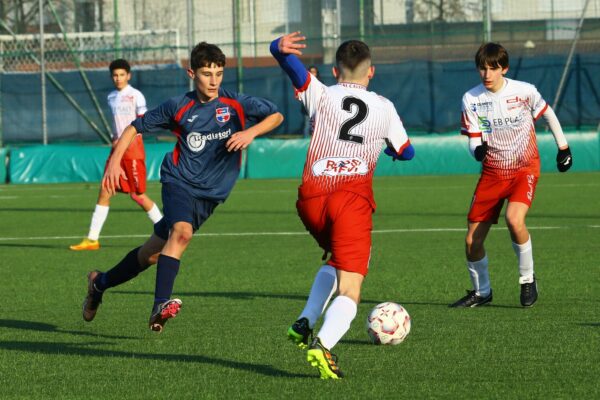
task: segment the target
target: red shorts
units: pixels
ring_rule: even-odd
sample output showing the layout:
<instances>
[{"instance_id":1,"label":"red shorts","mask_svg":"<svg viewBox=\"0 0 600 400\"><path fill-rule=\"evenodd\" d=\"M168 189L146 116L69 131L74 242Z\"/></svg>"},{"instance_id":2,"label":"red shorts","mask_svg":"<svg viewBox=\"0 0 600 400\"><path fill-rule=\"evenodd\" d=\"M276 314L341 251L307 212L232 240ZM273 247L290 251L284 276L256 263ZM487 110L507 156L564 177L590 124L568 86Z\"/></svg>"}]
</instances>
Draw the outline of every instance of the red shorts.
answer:
<instances>
[{"instance_id":1,"label":"red shorts","mask_svg":"<svg viewBox=\"0 0 600 400\"><path fill-rule=\"evenodd\" d=\"M372 214L374 210L366 198L351 192L340 191L333 194L298 200L296 204L299 216L307 229L317 241L320 247L332 254L328 264L337 269L358 273L366 277L368 271L371 249Z\"/></svg>"},{"instance_id":2,"label":"red shorts","mask_svg":"<svg viewBox=\"0 0 600 400\"><path fill-rule=\"evenodd\" d=\"M133 140L128 148L121 161L121 166L125 172L127 180L120 178L120 189L117 189L117 192L143 194L146 190L146 173L145 158L143 142L139 133ZM113 153L112 149L110 155L105 165L105 173L108 162Z\"/></svg>"},{"instance_id":3,"label":"red shorts","mask_svg":"<svg viewBox=\"0 0 600 400\"><path fill-rule=\"evenodd\" d=\"M496 224L506 198L510 202L520 202L525 204L530 207L533 200L538 179L536 175L526 173L522 173L511 179L507 179L503 180L483 175L480 178L475 191L468 216L468 222L490 222Z\"/></svg>"}]
</instances>

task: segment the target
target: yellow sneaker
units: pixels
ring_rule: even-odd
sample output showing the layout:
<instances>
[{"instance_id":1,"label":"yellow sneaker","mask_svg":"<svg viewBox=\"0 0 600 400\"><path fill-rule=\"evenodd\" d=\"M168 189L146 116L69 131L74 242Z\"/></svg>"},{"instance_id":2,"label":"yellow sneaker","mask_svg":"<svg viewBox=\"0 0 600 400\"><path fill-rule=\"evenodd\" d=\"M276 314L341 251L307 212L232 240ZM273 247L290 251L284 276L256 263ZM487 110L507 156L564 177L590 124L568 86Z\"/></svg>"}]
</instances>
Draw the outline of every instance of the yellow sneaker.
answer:
<instances>
[{"instance_id":1,"label":"yellow sneaker","mask_svg":"<svg viewBox=\"0 0 600 400\"><path fill-rule=\"evenodd\" d=\"M98 240L91 240L87 238L84 238L80 243L73 245L69 247L70 249L75 251L88 250L97 250L101 247Z\"/></svg>"}]
</instances>

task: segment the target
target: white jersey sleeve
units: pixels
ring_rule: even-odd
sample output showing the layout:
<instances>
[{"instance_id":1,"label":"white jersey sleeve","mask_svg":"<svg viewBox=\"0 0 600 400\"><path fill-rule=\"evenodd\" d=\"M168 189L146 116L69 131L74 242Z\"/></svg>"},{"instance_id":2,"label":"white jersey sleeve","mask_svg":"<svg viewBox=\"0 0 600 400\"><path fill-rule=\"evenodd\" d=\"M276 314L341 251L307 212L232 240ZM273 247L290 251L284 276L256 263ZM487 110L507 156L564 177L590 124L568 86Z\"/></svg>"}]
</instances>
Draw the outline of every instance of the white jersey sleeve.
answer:
<instances>
[{"instance_id":1,"label":"white jersey sleeve","mask_svg":"<svg viewBox=\"0 0 600 400\"><path fill-rule=\"evenodd\" d=\"M461 116L461 134L465 135L469 137L481 137L482 132L480 128L478 118L475 112L471 108L469 104L468 94L465 94L462 99Z\"/></svg>"},{"instance_id":2,"label":"white jersey sleeve","mask_svg":"<svg viewBox=\"0 0 600 400\"><path fill-rule=\"evenodd\" d=\"M389 107L390 121L389 128L386 141L387 141L388 146L392 147L399 155L405 147L407 147L410 142L407 133L399 116L392 102L386 101Z\"/></svg>"},{"instance_id":3,"label":"white jersey sleeve","mask_svg":"<svg viewBox=\"0 0 600 400\"><path fill-rule=\"evenodd\" d=\"M143 94L138 90L135 91L136 101L136 117L138 117L144 115L147 111L146 99L145 98Z\"/></svg>"},{"instance_id":4,"label":"white jersey sleeve","mask_svg":"<svg viewBox=\"0 0 600 400\"><path fill-rule=\"evenodd\" d=\"M546 102L542 97L535 86L531 85L531 90L528 96L528 100L531 107L532 113L535 120L539 119L543 115L546 110L548 106Z\"/></svg>"},{"instance_id":5,"label":"white jersey sleeve","mask_svg":"<svg viewBox=\"0 0 600 400\"><path fill-rule=\"evenodd\" d=\"M315 77L307 71L308 77L306 84L305 83L304 87L296 90L296 95L299 100L303 103L308 114L308 116L312 118L315 114L318 107L320 101L324 94L327 87Z\"/></svg>"}]
</instances>

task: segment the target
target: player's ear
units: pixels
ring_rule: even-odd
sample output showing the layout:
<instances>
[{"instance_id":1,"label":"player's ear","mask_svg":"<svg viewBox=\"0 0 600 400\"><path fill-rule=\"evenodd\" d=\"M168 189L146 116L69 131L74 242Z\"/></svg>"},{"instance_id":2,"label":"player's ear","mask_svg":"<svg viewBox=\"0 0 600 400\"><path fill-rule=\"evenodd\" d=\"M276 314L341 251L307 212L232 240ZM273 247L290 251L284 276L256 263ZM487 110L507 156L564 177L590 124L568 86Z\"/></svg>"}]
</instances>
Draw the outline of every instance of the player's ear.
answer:
<instances>
[{"instance_id":1,"label":"player's ear","mask_svg":"<svg viewBox=\"0 0 600 400\"><path fill-rule=\"evenodd\" d=\"M368 75L368 79L372 79L375 73L375 66L370 66L369 69Z\"/></svg>"},{"instance_id":2,"label":"player's ear","mask_svg":"<svg viewBox=\"0 0 600 400\"><path fill-rule=\"evenodd\" d=\"M194 71L190 68L188 68L187 71L187 73L190 79L194 79L195 77Z\"/></svg>"},{"instance_id":3,"label":"player's ear","mask_svg":"<svg viewBox=\"0 0 600 400\"><path fill-rule=\"evenodd\" d=\"M508 72L509 67L507 65L507 67L502 69L502 74L503 76L506 75L507 71Z\"/></svg>"},{"instance_id":4,"label":"player's ear","mask_svg":"<svg viewBox=\"0 0 600 400\"><path fill-rule=\"evenodd\" d=\"M340 73L339 69L335 66L333 66L332 69L332 73L334 77L335 78L337 79L340 74Z\"/></svg>"}]
</instances>

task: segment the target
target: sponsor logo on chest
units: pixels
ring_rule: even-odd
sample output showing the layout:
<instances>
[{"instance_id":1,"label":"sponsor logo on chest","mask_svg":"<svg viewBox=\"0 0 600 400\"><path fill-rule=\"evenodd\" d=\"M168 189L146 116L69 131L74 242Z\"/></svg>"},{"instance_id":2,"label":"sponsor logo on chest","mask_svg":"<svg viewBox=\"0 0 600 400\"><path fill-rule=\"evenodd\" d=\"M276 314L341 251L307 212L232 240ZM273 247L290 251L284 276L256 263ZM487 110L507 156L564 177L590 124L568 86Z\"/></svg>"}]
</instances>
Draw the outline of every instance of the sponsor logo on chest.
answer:
<instances>
[{"instance_id":1,"label":"sponsor logo on chest","mask_svg":"<svg viewBox=\"0 0 600 400\"><path fill-rule=\"evenodd\" d=\"M508 111L510 111L518 108L527 107L529 103L527 99L520 98L519 96L513 96L515 97L510 97L505 99L506 106Z\"/></svg>"},{"instance_id":2,"label":"sponsor logo on chest","mask_svg":"<svg viewBox=\"0 0 600 400\"><path fill-rule=\"evenodd\" d=\"M316 161L312 166L313 175L318 176L339 176L360 175L364 175L368 173L368 165L364 160L358 157L330 157Z\"/></svg>"},{"instance_id":3,"label":"sponsor logo on chest","mask_svg":"<svg viewBox=\"0 0 600 400\"><path fill-rule=\"evenodd\" d=\"M493 110L493 102L491 101L487 101L485 102L471 103L470 105L471 111L476 112L488 112Z\"/></svg>"},{"instance_id":4,"label":"sponsor logo on chest","mask_svg":"<svg viewBox=\"0 0 600 400\"><path fill-rule=\"evenodd\" d=\"M231 129L227 129L227 130L219 132L203 134L195 132L191 132L187 135L186 140L189 149L194 152L198 152L202 151L205 147L208 141L217 140L222 140L228 138L231 134Z\"/></svg>"}]
</instances>

